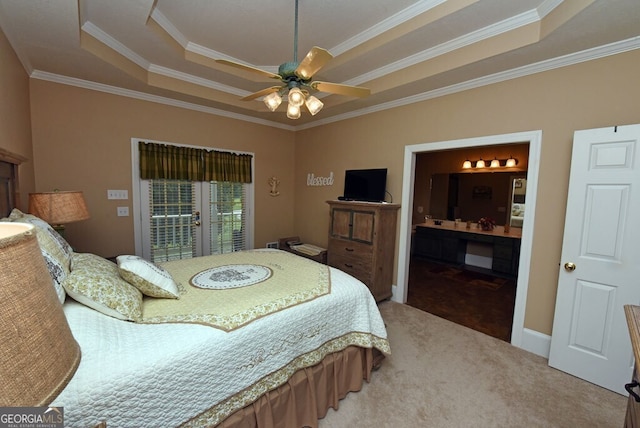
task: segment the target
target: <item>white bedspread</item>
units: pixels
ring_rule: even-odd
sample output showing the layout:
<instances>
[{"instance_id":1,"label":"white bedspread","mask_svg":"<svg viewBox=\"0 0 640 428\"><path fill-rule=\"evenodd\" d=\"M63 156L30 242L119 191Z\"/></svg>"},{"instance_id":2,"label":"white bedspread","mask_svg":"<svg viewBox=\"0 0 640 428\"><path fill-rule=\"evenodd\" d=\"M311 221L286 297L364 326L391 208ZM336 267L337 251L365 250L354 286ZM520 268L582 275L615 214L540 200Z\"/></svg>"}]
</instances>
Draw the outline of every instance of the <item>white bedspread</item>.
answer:
<instances>
[{"instance_id":1,"label":"white bedspread","mask_svg":"<svg viewBox=\"0 0 640 428\"><path fill-rule=\"evenodd\" d=\"M101 421L107 421L109 428L124 427L172 427L180 425L218 404L206 423L217 423L234 411L249 403L253 397L284 382L289 375L301 367L314 365L327 354L354 344L366 347L376 347L386 353L390 352L384 324L373 297L364 285L341 271L331 268L332 290L330 294L257 320L238 330L226 332L207 326L192 324L137 324L110 318L69 299L64 306L71 329L82 350L82 358L76 374L51 405L64 407L65 427L90 427ZM192 426L202 426L205 420L194 420ZM218 405L231 396L237 397L230 403Z\"/></svg>"}]
</instances>

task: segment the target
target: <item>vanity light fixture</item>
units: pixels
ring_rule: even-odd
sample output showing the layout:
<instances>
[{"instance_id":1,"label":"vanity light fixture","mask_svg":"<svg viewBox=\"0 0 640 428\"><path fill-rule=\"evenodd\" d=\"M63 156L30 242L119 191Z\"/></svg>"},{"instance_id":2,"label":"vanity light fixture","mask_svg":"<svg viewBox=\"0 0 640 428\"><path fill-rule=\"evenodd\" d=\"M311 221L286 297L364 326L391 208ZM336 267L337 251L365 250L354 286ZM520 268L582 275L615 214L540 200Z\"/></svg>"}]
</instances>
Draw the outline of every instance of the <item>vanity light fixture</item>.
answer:
<instances>
[{"instance_id":1,"label":"vanity light fixture","mask_svg":"<svg viewBox=\"0 0 640 428\"><path fill-rule=\"evenodd\" d=\"M476 161L470 160L468 159L464 161L462 165L462 169L481 169L489 167L494 169L501 168L512 168L517 166L518 160L511 156L507 159L499 159L496 157L489 162L485 162L482 158Z\"/></svg>"}]
</instances>

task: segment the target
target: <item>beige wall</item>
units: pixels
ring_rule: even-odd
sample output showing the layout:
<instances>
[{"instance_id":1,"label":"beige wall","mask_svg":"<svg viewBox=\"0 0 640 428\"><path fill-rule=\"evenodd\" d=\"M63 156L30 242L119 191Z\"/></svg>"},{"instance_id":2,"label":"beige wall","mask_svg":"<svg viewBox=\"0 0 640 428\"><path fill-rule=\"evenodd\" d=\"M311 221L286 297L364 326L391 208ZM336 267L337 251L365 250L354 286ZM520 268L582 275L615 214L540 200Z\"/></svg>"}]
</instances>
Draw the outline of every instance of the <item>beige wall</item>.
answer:
<instances>
[{"instance_id":1,"label":"beige wall","mask_svg":"<svg viewBox=\"0 0 640 428\"><path fill-rule=\"evenodd\" d=\"M31 144L31 128L29 107L29 78L3 33L0 29L0 152L8 152L21 158L27 158L18 168L19 192L18 208L27 211L28 192L34 192L34 171L33 156Z\"/></svg>"},{"instance_id":2,"label":"beige wall","mask_svg":"<svg viewBox=\"0 0 640 428\"><path fill-rule=\"evenodd\" d=\"M640 123L640 88L636 76L640 60L640 50L626 53L463 92L424 102L305 130L295 133L192 111L35 80L31 80L31 100L35 190L76 189L85 191L92 219L68 226L68 238L79 251L89 251L108 256L134 251L133 219L117 217L115 208L122 203L106 200L106 189L131 189L130 138L135 137L185 144L254 152L256 156L256 246L293 234L300 235L304 240L322 245L327 243L328 209L325 201L341 196L345 169L388 167L388 190L396 203L401 200L404 148L408 145L480 136L537 130L543 130L537 209L525 327L546 334L551 333L568 182L573 130L636 123ZM4 89L11 86L10 95L1 100L0 134L1 146L30 157L26 91L19 64L4 40L0 39L2 59L0 80ZM328 176L332 171L335 178L333 186L307 187L307 175ZM281 180L279 197L270 197L267 181L274 174ZM28 165L23 171L23 189L31 189Z\"/></svg>"},{"instance_id":3,"label":"beige wall","mask_svg":"<svg viewBox=\"0 0 640 428\"><path fill-rule=\"evenodd\" d=\"M389 171L388 189L396 203L401 200L404 149L407 145L536 130L543 130L537 206L530 279L524 327L546 334L551 334L562 239L573 134L574 130L636 123L640 123L640 87L637 76L640 59L640 50L605 58L512 80L366 116L306 130L296 133L296 197L295 230L302 237L322 245L327 243L328 209L324 201L341 195L345 169L358 168L387 167ZM323 174L332 170L336 177L333 187L312 188L306 186L306 173L313 172Z\"/></svg>"},{"instance_id":4,"label":"beige wall","mask_svg":"<svg viewBox=\"0 0 640 428\"><path fill-rule=\"evenodd\" d=\"M294 205L293 171L294 159L294 136L292 132L221 117L194 111L37 80L31 80L31 97L36 191L56 190L83 190L92 219L67 225L66 237L77 251L95 253L107 257L134 252L133 217L117 217L116 208L126 203L132 212L131 198L127 201L107 200L107 189L127 189L132 195L131 137L167 142L255 153L255 247L264 247L265 243L293 233ZM281 180L279 197L269 197L268 178L275 175Z\"/></svg>"}]
</instances>

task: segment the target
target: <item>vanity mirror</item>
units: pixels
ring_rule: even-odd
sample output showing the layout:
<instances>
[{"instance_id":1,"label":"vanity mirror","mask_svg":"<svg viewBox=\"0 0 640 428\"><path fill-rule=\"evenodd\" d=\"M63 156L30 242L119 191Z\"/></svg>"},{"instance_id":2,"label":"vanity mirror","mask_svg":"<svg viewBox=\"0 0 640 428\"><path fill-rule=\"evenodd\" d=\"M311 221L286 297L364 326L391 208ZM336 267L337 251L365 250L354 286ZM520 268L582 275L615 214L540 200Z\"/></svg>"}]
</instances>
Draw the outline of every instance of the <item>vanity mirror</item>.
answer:
<instances>
[{"instance_id":1,"label":"vanity mirror","mask_svg":"<svg viewBox=\"0 0 640 428\"><path fill-rule=\"evenodd\" d=\"M452 220L456 219L469 220L475 222L482 217L492 217L498 226L508 224L513 227L521 227L524 214L526 191L526 172L492 172L490 173L441 173L433 174L430 181L429 214L432 218Z\"/></svg>"}]
</instances>

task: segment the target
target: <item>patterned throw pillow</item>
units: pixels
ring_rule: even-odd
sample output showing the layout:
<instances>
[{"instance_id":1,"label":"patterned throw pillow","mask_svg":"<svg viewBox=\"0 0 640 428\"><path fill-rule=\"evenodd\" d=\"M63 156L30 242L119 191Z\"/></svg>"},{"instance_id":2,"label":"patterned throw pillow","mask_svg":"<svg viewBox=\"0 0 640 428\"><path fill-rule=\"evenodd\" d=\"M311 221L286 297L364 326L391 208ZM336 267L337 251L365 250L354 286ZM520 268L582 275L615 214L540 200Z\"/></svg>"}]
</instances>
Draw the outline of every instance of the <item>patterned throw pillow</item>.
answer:
<instances>
[{"instance_id":1,"label":"patterned throw pillow","mask_svg":"<svg viewBox=\"0 0 640 428\"><path fill-rule=\"evenodd\" d=\"M13 209L9 216L8 221L27 223L34 225L38 242L49 272L52 278L60 302L64 304L65 296L65 291L61 284L70 272L70 266L73 250L66 240L47 223L41 219L30 214L26 214L17 209Z\"/></svg>"},{"instance_id":2,"label":"patterned throw pillow","mask_svg":"<svg viewBox=\"0 0 640 428\"><path fill-rule=\"evenodd\" d=\"M177 285L169 273L163 268L138 256L132 255L122 255L117 257L117 263L121 277L134 286L144 294L151 297L164 298L179 298L179 293Z\"/></svg>"},{"instance_id":3,"label":"patterned throw pillow","mask_svg":"<svg viewBox=\"0 0 640 428\"><path fill-rule=\"evenodd\" d=\"M99 256L88 253L74 253L70 273L62 284L68 295L77 301L102 313L123 320L139 321L142 316L142 295L139 290L120 277L117 265Z\"/></svg>"}]
</instances>

